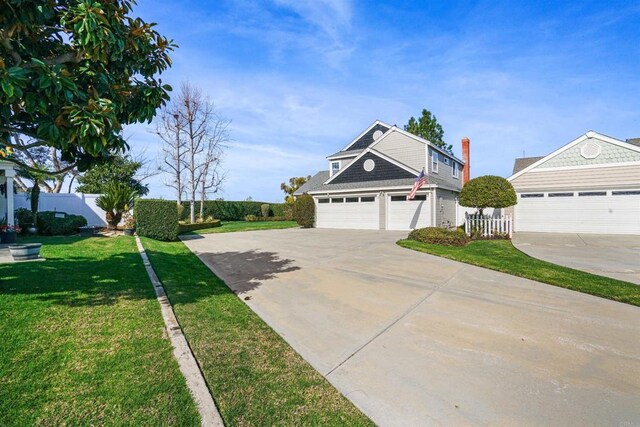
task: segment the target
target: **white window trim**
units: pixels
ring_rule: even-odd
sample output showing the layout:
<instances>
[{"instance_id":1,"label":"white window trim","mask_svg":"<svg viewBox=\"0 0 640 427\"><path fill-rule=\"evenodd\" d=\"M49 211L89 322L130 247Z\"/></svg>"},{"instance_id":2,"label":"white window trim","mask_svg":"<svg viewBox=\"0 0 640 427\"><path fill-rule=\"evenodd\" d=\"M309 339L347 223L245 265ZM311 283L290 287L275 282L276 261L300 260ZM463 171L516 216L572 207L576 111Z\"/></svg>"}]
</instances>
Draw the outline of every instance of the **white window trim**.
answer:
<instances>
[{"instance_id":1,"label":"white window trim","mask_svg":"<svg viewBox=\"0 0 640 427\"><path fill-rule=\"evenodd\" d=\"M458 179L460 175L460 170L456 161L452 162L452 177L456 179Z\"/></svg>"},{"instance_id":2,"label":"white window trim","mask_svg":"<svg viewBox=\"0 0 640 427\"><path fill-rule=\"evenodd\" d=\"M435 151L432 151L431 154L431 169L433 173L438 173L438 169L439 169L438 165L439 161L439 153Z\"/></svg>"},{"instance_id":3,"label":"white window trim","mask_svg":"<svg viewBox=\"0 0 640 427\"><path fill-rule=\"evenodd\" d=\"M330 161L330 166L331 176L338 173L342 170L342 161L340 160L334 160ZM338 169L334 174L333 166L334 163L338 163Z\"/></svg>"}]
</instances>

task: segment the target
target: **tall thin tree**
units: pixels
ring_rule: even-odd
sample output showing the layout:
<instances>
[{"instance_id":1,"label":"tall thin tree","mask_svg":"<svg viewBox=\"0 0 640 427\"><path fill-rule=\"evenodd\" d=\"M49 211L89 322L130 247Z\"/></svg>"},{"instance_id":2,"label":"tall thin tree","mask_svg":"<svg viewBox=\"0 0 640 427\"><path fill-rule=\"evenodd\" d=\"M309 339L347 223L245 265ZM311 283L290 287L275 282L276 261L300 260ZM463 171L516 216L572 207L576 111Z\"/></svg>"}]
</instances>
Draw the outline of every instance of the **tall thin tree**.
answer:
<instances>
[{"instance_id":1,"label":"tall thin tree","mask_svg":"<svg viewBox=\"0 0 640 427\"><path fill-rule=\"evenodd\" d=\"M177 204L181 205L184 192L184 162L186 151L186 144L182 134L184 127L177 105L172 104L162 109L156 122L154 133L160 137L163 142L162 149L162 155L158 162L158 169L170 177L164 183L175 190Z\"/></svg>"}]
</instances>

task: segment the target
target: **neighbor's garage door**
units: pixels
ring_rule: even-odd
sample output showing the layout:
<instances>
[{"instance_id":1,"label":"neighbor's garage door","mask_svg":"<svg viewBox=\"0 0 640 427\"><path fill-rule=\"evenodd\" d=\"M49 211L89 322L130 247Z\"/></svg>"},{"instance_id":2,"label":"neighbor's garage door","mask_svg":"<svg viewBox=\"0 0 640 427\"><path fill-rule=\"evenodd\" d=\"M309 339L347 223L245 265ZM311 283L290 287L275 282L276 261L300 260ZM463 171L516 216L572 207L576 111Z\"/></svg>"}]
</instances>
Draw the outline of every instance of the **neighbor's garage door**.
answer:
<instances>
[{"instance_id":1,"label":"neighbor's garage door","mask_svg":"<svg viewBox=\"0 0 640 427\"><path fill-rule=\"evenodd\" d=\"M387 229L392 230L409 230L419 228L427 227L431 226L431 203L429 195L416 195L413 200L407 200L406 195L391 195L387 201Z\"/></svg>"},{"instance_id":2,"label":"neighbor's garage door","mask_svg":"<svg viewBox=\"0 0 640 427\"><path fill-rule=\"evenodd\" d=\"M316 228L322 228L363 229L380 229L380 217L378 196L351 196L349 197L334 197L320 198L316 199Z\"/></svg>"},{"instance_id":3,"label":"neighbor's garage door","mask_svg":"<svg viewBox=\"0 0 640 427\"><path fill-rule=\"evenodd\" d=\"M572 233L619 234L640 234L640 191L610 191L596 190L592 191L536 193L524 193L518 194L518 202L515 208L515 231Z\"/></svg>"}]
</instances>

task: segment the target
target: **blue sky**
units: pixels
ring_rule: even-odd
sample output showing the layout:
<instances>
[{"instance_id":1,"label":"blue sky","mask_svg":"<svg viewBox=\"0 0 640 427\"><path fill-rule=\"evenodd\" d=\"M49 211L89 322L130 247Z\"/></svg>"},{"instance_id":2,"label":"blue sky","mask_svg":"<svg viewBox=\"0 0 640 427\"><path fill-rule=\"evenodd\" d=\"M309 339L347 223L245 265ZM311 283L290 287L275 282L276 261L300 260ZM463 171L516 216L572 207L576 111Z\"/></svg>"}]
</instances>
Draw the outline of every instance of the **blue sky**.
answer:
<instances>
[{"instance_id":1,"label":"blue sky","mask_svg":"<svg viewBox=\"0 0 640 427\"><path fill-rule=\"evenodd\" d=\"M509 176L515 157L547 154L591 129L621 139L640 136L640 2L523 2L507 1L471 2L296 0L220 0L215 2L140 0L134 12L147 21L158 22L158 30L181 46L173 53L174 66L162 79L177 88L185 79L200 87L215 102L220 113L232 120L230 145L224 163L228 178L222 196L227 199L282 200L279 184L293 176L312 174L327 167L325 156L339 150L376 119L401 126L425 107L433 112L445 129L445 139L459 156L461 136L471 138L472 177L487 174ZM125 132L135 151L145 151L151 162L156 158L160 143L148 132L148 126L129 127ZM170 189L163 186L161 176L150 180L151 195L174 198Z\"/></svg>"}]
</instances>

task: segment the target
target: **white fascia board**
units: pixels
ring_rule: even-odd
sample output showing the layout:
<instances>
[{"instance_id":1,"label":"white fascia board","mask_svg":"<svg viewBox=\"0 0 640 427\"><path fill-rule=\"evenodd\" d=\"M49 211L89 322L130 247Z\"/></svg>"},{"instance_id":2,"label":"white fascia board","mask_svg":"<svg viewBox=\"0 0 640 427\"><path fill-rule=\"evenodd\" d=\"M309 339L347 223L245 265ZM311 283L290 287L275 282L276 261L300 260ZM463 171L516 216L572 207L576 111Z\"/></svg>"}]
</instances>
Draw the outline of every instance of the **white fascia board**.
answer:
<instances>
[{"instance_id":1,"label":"white fascia board","mask_svg":"<svg viewBox=\"0 0 640 427\"><path fill-rule=\"evenodd\" d=\"M308 192L308 194L313 195L323 195L341 193L356 193L354 192L367 193L385 191L402 190L411 189L413 186L413 184L407 184L407 185L384 187L356 188L351 189L329 190L317 190ZM430 189L437 188L437 184L429 184L421 187L425 189Z\"/></svg>"},{"instance_id":2,"label":"white fascia board","mask_svg":"<svg viewBox=\"0 0 640 427\"><path fill-rule=\"evenodd\" d=\"M347 154L339 155L339 154L331 156L326 157L326 159L330 161L333 160L337 160L344 159L353 158L357 156L357 154L353 153L351 154Z\"/></svg>"},{"instance_id":3,"label":"white fascia board","mask_svg":"<svg viewBox=\"0 0 640 427\"><path fill-rule=\"evenodd\" d=\"M339 151L345 151L357 141L365 134L376 125L380 124L389 128L393 127L392 126L379 120L376 120L368 127L356 137L345 147L341 150Z\"/></svg>"},{"instance_id":4,"label":"white fascia board","mask_svg":"<svg viewBox=\"0 0 640 427\"><path fill-rule=\"evenodd\" d=\"M342 169L336 174L332 176L326 181L322 184L328 184L346 170L353 166L357 161L367 153L371 153L383 159L416 175L416 178L420 172L418 172L406 165L395 160L376 150L373 150L370 146L364 150L350 162L348 166Z\"/></svg>"}]
</instances>

